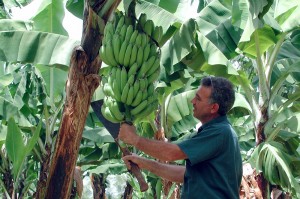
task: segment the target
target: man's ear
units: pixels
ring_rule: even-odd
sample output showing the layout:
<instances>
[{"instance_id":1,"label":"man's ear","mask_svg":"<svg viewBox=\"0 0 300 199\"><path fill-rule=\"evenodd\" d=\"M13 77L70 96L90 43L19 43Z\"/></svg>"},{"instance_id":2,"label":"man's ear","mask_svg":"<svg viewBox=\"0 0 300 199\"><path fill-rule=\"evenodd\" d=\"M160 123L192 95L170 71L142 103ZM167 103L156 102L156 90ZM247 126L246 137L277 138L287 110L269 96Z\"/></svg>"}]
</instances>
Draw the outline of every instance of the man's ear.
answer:
<instances>
[{"instance_id":1,"label":"man's ear","mask_svg":"<svg viewBox=\"0 0 300 199\"><path fill-rule=\"evenodd\" d=\"M211 113L213 113L213 114L218 112L219 108L219 104L217 103L213 103L212 106Z\"/></svg>"}]
</instances>

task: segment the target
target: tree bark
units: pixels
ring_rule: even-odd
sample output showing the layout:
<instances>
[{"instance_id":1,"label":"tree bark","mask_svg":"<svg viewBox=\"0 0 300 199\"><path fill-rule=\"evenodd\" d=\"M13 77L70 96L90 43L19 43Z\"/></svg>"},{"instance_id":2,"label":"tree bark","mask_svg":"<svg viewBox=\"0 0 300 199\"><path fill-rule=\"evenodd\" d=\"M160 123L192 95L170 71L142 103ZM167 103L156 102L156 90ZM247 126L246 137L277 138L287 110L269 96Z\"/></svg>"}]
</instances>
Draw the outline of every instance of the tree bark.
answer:
<instances>
[{"instance_id":1,"label":"tree bark","mask_svg":"<svg viewBox=\"0 0 300 199\"><path fill-rule=\"evenodd\" d=\"M66 99L56 144L49 171L49 176L47 179L47 184L45 198L50 199L56 198L65 199L69 198L71 189L73 182L74 171L75 167L83 131L90 104L93 94L100 82L99 76L98 74L101 67L101 61L98 55L100 46L101 48L104 29L105 25L111 14L120 2L120 0L115 0L111 6L104 15L100 18L97 14L109 0L94 1L90 0L85 2L83 25L83 32L81 46L75 48L73 51L70 63L70 68L68 78L66 85Z\"/></svg>"},{"instance_id":2,"label":"tree bark","mask_svg":"<svg viewBox=\"0 0 300 199\"><path fill-rule=\"evenodd\" d=\"M124 193L122 197L122 199L132 199L133 198L132 193L133 193L133 189L131 185L127 182L126 185Z\"/></svg>"},{"instance_id":3,"label":"tree bark","mask_svg":"<svg viewBox=\"0 0 300 199\"><path fill-rule=\"evenodd\" d=\"M70 70L66 87L66 100L60 128L56 143L55 150L52 160L47 185L47 189L45 198L51 199L56 198L69 198L73 179L73 174L75 167L82 134L88 112L91 99L93 94L99 83L98 71L100 67L100 61L96 58L92 63L88 63L88 56L81 47L77 47L72 54Z\"/></svg>"},{"instance_id":4,"label":"tree bark","mask_svg":"<svg viewBox=\"0 0 300 199\"><path fill-rule=\"evenodd\" d=\"M37 184L37 186L35 198L38 199L43 199L45 196L47 181L47 176L49 172L49 165L51 153L51 149L49 145L47 144L45 148L47 153L47 154L42 157L42 161L40 170L39 175L39 180Z\"/></svg>"},{"instance_id":5,"label":"tree bark","mask_svg":"<svg viewBox=\"0 0 300 199\"><path fill-rule=\"evenodd\" d=\"M96 199L106 199L105 186L105 179L106 181L104 174L93 174L95 173L91 174L91 178L90 176L93 192L93 198Z\"/></svg>"},{"instance_id":6,"label":"tree bark","mask_svg":"<svg viewBox=\"0 0 300 199\"><path fill-rule=\"evenodd\" d=\"M262 118L260 122L257 127L257 131L256 136L257 134L256 140L256 144L257 146L262 143L266 140L265 132L264 131L265 125L269 118L268 115L267 108L261 108L261 112ZM265 178L263 175L263 173L259 173L256 177L256 181L259 188L261 192L263 198L268 198L269 188L269 183Z\"/></svg>"},{"instance_id":7,"label":"tree bark","mask_svg":"<svg viewBox=\"0 0 300 199\"><path fill-rule=\"evenodd\" d=\"M56 142L54 153L52 158L47 181L47 186L45 196L46 199L52 199L56 198L63 199L68 199L70 196L71 189L73 182L73 177L81 139L92 96L100 81L98 73L101 66L101 62L98 55L99 49L102 44L103 32L106 22L114 8L115 10L116 2L112 7L101 19L94 10L100 10L106 2L105 0L93 1L93 5L85 0L84 18L83 21L83 34L81 44L81 46L76 47L73 51L70 63L70 68L68 78L66 85L66 96L64 108L59 131Z\"/></svg>"}]
</instances>

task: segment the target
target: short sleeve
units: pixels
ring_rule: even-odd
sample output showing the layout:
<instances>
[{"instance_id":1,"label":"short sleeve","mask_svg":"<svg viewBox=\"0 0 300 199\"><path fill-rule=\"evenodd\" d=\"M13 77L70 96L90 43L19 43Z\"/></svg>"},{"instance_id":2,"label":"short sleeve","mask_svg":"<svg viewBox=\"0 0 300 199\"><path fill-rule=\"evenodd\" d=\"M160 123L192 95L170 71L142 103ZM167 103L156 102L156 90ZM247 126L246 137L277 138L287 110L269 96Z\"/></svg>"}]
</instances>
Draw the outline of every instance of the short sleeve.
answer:
<instances>
[{"instance_id":1,"label":"short sleeve","mask_svg":"<svg viewBox=\"0 0 300 199\"><path fill-rule=\"evenodd\" d=\"M177 144L182 151L187 155L192 165L196 164L215 157L218 154L222 147L223 139L222 133L212 132L208 132L204 130L195 136L187 140L185 140Z\"/></svg>"}]
</instances>

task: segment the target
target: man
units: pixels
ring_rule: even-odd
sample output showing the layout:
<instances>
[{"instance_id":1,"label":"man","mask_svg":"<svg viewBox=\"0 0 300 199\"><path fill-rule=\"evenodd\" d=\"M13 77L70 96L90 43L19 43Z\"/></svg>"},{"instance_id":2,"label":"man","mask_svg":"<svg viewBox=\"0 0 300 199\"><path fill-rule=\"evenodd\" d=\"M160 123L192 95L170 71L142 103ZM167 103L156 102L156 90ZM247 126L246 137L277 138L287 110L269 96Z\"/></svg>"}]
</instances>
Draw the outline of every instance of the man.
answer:
<instances>
[{"instance_id":1,"label":"man","mask_svg":"<svg viewBox=\"0 0 300 199\"><path fill-rule=\"evenodd\" d=\"M120 129L119 138L128 144L130 144L149 155L160 160L169 162L183 159L187 161L185 166L165 164L152 160L140 157L134 154L123 158L130 170L129 161L136 163L141 169L145 169L161 177L169 180L175 182L183 183L182 194L181 198L192 199L204 198L205 199L235 199L239 198L239 188L242 176L242 161L237 137L231 125L227 119L226 114L232 107L235 99L235 95L232 84L226 78L216 77L206 77L202 79L201 84L192 102L194 108L193 114L202 124L197 134L188 139L176 144L147 139L137 135L135 127L127 124L122 124Z\"/></svg>"}]
</instances>

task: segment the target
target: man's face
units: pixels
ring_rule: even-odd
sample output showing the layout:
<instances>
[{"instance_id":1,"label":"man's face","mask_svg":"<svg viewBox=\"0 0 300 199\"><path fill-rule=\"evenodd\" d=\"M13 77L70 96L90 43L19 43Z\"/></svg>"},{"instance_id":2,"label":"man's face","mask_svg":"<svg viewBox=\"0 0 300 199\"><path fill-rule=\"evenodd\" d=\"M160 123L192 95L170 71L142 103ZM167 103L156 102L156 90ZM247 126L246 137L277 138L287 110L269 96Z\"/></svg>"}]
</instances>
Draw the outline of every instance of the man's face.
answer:
<instances>
[{"instance_id":1,"label":"man's face","mask_svg":"<svg viewBox=\"0 0 300 199\"><path fill-rule=\"evenodd\" d=\"M214 108L215 103L210 103L211 89L210 87L200 86L195 96L192 101L193 106L194 108L193 113L194 117L198 119L203 123L204 123L210 120L213 113L214 115L215 111Z\"/></svg>"}]
</instances>

